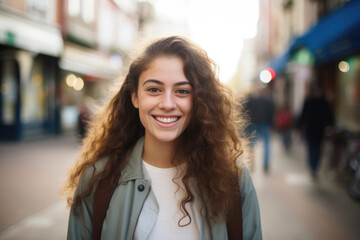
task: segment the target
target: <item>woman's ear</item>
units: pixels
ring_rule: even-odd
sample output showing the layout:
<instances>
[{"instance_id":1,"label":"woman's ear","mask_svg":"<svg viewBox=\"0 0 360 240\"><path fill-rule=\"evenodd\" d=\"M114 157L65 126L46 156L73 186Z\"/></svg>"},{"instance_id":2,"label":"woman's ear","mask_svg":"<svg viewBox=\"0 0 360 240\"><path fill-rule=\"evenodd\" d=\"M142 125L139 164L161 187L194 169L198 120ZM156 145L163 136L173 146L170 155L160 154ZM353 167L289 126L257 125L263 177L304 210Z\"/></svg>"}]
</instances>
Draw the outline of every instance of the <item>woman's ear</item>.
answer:
<instances>
[{"instance_id":1,"label":"woman's ear","mask_svg":"<svg viewBox=\"0 0 360 240\"><path fill-rule=\"evenodd\" d=\"M137 95L135 91L132 91L131 94L132 102L135 108L138 108L138 100Z\"/></svg>"}]
</instances>

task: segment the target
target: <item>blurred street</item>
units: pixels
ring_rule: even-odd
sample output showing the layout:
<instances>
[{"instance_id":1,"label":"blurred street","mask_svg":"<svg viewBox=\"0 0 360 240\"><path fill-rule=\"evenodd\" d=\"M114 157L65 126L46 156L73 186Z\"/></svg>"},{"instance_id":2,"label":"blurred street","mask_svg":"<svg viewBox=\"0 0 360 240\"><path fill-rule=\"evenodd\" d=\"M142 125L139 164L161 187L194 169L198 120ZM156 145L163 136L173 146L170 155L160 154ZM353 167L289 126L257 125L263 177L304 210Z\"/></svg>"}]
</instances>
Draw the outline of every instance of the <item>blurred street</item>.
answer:
<instances>
[{"instance_id":1,"label":"blurred street","mask_svg":"<svg viewBox=\"0 0 360 240\"><path fill-rule=\"evenodd\" d=\"M284 0L280 1L264 0L245 1L131 0L63 0L13 0L0 2L0 235L0 240L6 239L17 240L66 239L69 209L58 193L67 176L68 170L80 152L80 145L75 135L85 133L86 123L98 105L102 105L126 74L129 62L146 42L161 37L173 35L184 36L203 48L215 64L214 69L220 82L231 88L242 103L251 123L258 129L258 136L267 140L270 126L282 132L283 138L289 140L291 129L298 128L306 138L311 155L314 177L316 172L322 136L334 144L326 146L317 180L312 178L308 168L305 144L298 136L294 136L292 148L285 151L277 131L272 133L269 146L260 142L255 146L255 160L252 173L260 204L264 240L285 240L360 239L360 204L349 197L346 184L334 179L337 172L349 177L349 169L359 169L360 158L353 158L360 155L360 0L306 0L302 1ZM264 151L270 160L269 165L263 163ZM328 169L332 158L333 173Z\"/></svg>"},{"instance_id":2,"label":"blurred street","mask_svg":"<svg viewBox=\"0 0 360 240\"><path fill-rule=\"evenodd\" d=\"M283 147L279 136L275 134L271 140L271 156L270 173L267 175L262 172L262 148L261 144L257 145L256 150L256 162L253 179L259 198L262 222L263 238L267 240L291 239L296 240L351 239L360 239L360 231L359 227L360 217L360 202L353 201L349 196L344 185L330 179L328 168L328 164L326 160L326 152L324 152L324 157L322 162L318 180L314 182L309 173L306 161L306 150L303 142L299 139L295 139L291 150L287 153Z\"/></svg>"},{"instance_id":3,"label":"blurred street","mask_svg":"<svg viewBox=\"0 0 360 240\"><path fill-rule=\"evenodd\" d=\"M0 197L1 201L0 216L0 239L60 239L65 239L67 226L68 211L65 207L65 200L59 197L59 190L66 178L67 174L67 170L73 162L79 152L79 145L75 137L65 136L58 138L54 138L15 143L0 143L0 189L1 193Z\"/></svg>"},{"instance_id":4,"label":"blurred street","mask_svg":"<svg viewBox=\"0 0 360 240\"><path fill-rule=\"evenodd\" d=\"M263 236L265 240L298 239L316 240L325 239L359 239L360 233L359 225L360 219L360 203L354 201L348 197L345 187L329 179L326 169L326 163L323 162L318 182L313 182L306 169L304 146L300 140L296 140L290 152L284 152L278 137L275 133L272 137L270 173L264 174L262 170L262 144L257 144L256 149L256 161L254 166L253 177L260 204L262 219ZM78 143L74 137L65 136L57 138L27 142L0 144L0 189L1 193L0 222L0 239L25 240L53 239L54 240L66 238L68 211L65 207L65 201L59 198L59 189L66 177L68 167L72 164L80 149Z\"/></svg>"}]
</instances>

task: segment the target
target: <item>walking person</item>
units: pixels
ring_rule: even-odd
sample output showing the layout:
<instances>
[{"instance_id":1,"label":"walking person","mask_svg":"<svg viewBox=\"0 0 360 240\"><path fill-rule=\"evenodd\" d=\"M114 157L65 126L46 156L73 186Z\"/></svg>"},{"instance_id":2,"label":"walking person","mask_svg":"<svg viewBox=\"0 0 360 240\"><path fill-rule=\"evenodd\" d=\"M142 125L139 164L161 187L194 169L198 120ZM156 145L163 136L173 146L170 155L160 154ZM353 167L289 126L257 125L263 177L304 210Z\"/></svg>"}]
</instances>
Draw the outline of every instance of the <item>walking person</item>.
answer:
<instances>
[{"instance_id":1,"label":"walking person","mask_svg":"<svg viewBox=\"0 0 360 240\"><path fill-rule=\"evenodd\" d=\"M229 91L221 85L216 76L214 65L205 52L196 45L183 37L174 36L160 39L149 45L141 55L132 62L126 77L120 89L105 108L94 116L88 135L84 140L83 152L72 170L66 187L70 192L76 189L75 194L68 197L71 207L68 230L68 239L229 239L262 239L259 208L255 190L245 162L240 156L244 150L245 140L239 138L237 126L239 119L235 108L236 104Z\"/></svg>"},{"instance_id":2,"label":"walking person","mask_svg":"<svg viewBox=\"0 0 360 240\"><path fill-rule=\"evenodd\" d=\"M269 95L268 89L263 89L256 95L250 94L248 100L245 105L245 109L246 109L250 119L250 123L246 130L252 141L252 145L254 148L255 143L261 140L263 141L264 148L263 163L263 168L266 173L269 171L270 161L271 132L274 116L274 109L275 109L273 101Z\"/></svg>"},{"instance_id":3,"label":"walking person","mask_svg":"<svg viewBox=\"0 0 360 240\"><path fill-rule=\"evenodd\" d=\"M316 180L322 154L322 146L324 138L325 132L325 128L333 124L334 120L330 105L327 100L324 96L321 87L317 85L315 85L310 88L309 96L305 99L302 110L301 114L298 121L298 127L304 134L306 144L307 148L307 157L308 163L313 179Z\"/></svg>"},{"instance_id":4,"label":"walking person","mask_svg":"<svg viewBox=\"0 0 360 240\"><path fill-rule=\"evenodd\" d=\"M289 105L285 103L276 110L275 115L275 125L281 137L281 138L284 148L287 152L290 150L292 143L292 133L293 119L291 111Z\"/></svg>"}]
</instances>

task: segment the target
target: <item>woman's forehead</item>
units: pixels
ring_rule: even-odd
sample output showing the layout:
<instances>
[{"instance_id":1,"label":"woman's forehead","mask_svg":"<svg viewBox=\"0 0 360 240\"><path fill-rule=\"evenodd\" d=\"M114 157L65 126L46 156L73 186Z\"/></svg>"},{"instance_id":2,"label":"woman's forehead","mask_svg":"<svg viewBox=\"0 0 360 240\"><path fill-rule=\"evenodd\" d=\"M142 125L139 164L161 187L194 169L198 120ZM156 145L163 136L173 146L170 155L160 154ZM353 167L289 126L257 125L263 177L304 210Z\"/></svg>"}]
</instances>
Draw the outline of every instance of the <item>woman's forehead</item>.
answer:
<instances>
[{"instance_id":1,"label":"woman's forehead","mask_svg":"<svg viewBox=\"0 0 360 240\"><path fill-rule=\"evenodd\" d=\"M140 75L139 82L143 82L149 79L152 79L160 81L166 81L170 80L179 81L188 81L188 80L185 75L184 71L183 62L181 58L174 56L160 56L156 58L149 64L149 65Z\"/></svg>"}]
</instances>

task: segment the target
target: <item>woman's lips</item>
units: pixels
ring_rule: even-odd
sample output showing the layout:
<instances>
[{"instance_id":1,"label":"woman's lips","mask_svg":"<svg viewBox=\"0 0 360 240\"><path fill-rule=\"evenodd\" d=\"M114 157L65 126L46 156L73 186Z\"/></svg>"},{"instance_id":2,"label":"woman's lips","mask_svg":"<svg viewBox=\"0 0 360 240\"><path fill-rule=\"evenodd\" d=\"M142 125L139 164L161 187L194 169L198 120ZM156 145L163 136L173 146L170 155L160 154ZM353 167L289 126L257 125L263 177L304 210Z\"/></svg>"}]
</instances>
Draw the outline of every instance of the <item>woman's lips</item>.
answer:
<instances>
[{"instance_id":1,"label":"woman's lips","mask_svg":"<svg viewBox=\"0 0 360 240\"><path fill-rule=\"evenodd\" d=\"M156 120L156 123L162 127L171 127L175 125L180 118L179 116L156 116L156 115L152 117Z\"/></svg>"}]
</instances>

